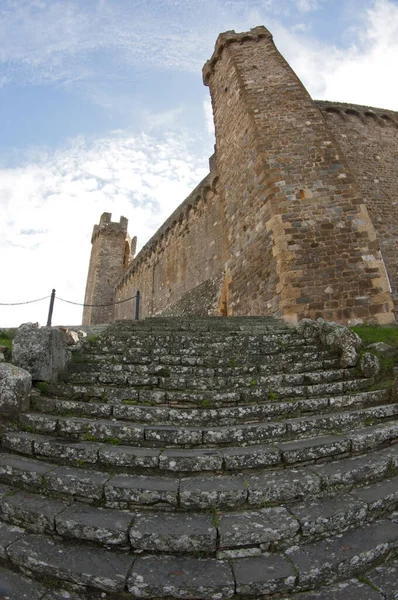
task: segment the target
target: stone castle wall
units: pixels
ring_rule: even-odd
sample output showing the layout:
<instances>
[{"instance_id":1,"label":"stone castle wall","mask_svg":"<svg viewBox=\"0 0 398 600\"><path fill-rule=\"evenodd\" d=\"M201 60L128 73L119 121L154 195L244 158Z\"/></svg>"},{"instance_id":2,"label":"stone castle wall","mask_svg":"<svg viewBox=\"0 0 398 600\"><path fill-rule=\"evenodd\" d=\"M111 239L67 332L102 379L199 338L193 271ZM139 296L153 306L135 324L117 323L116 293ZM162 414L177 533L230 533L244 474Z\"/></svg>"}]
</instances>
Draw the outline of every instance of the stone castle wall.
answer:
<instances>
[{"instance_id":1,"label":"stone castle wall","mask_svg":"<svg viewBox=\"0 0 398 600\"><path fill-rule=\"evenodd\" d=\"M272 315L293 322L304 317L322 317L344 323L356 321L387 323L394 320L392 297L385 265L395 294L398 290L397 257L398 214L396 207L398 135L397 115L391 112L313 101L300 81L275 47L271 34L262 26L243 34L227 32L219 36L213 56L203 69L204 83L210 87L216 134L216 149L209 174L163 225L141 251L128 265L124 262L113 291L115 300L119 301L132 296L139 290L142 297L142 316L165 314ZM135 311L131 301L116 306L112 319L132 318ZM92 298L101 297L89 283L88 290ZM93 281L93 267L90 263L89 281Z\"/></svg>"},{"instance_id":2,"label":"stone castle wall","mask_svg":"<svg viewBox=\"0 0 398 600\"><path fill-rule=\"evenodd\" d=\"M357 183L377 233L379 243L389 276L396 305L398 298L398 114L391 111L355 105L316 101L317 105L322 111L330 128L333 132L343 151Z\"/></svg>"},{"instance_id":3,"label":"stone castle wall","mask_svg":"<svg viewBox=\"0 0 398 600\"><path fill-rule=\"evenodd\" d=\"M197 290L189 299L187 309L198 315L218 313L218 287L215 283L221 276L223 265L223 234L221 206L217 192L217 182L211 172L171 216L144 247L125 271L116 289L116 296L119 301L134 296L139 289L141 296L141 316L155 315L170 311L172 305L182 299L188 293ZM132 318L134 305L131 301L116 306L115 319ZM184 302L176 309L179 313L184 312Z\"/></svg>"}]
</instances>

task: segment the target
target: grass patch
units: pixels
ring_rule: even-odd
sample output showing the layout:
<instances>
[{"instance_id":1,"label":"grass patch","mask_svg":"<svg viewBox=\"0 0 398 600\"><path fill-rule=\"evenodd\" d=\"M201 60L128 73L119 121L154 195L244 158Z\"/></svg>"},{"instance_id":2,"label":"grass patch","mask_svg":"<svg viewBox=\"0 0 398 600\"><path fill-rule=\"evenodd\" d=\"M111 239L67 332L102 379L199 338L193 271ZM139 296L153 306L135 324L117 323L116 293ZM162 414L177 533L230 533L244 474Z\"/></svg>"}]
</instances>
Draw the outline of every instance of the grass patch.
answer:
<instances>
[{"instance_id":1,"label":"grass patch","mask_svg":"<svg viewBox=\"0 0 398 600\"><path fill-rule=\"evenodd\" d=\"M6 361L7 361L11 360L12 340L14 336L14 335L9 332L4 330L0 330L0 346L4 346L6 349L4 353L4 354Z\"/></svg>"},{"instance_id":2,"label":"grass patch","mask_svg":"<svg viewBox=\"0 0 398 600\"><path fill-rule=\"evenodd\" d=\"M398 351L398 327L396 326L361 325L352 327L351 329L360 336L365 346L373 343L382 342L394 346Z\"/></svg>"},{"instance_id":3,"label":"grass patch","mask_svg":"<svg viewBox=\"0 0 398 600\"><path fill-rule=\"evenodd\" d=\"M199 402L199 406L202 408L210 408L212 405L212 400L208 398L204 398Z\"/></svg>"},{"instance_id":4,"label":"grass patch","mask_svg":"<svg viewBox=\"0 0 398 600\"><path fill-rule=\"evenodd\" d=\"M121 443L120 439L112 437L106 437L105 439L104 437L104 442L113 445L120 445Z\"/></svg>"},{"instance_id":5,"label":"grass patch","mask_svg":"<svg viewBox=\"0 0 398 600\"><path fill-rule=\"evenodd\" d=\"M41 394L46 395L50 394L49 393L49 383L42 381L35 383L35 388L39 390Z\"/></svg>"},{"instance_id":6,"label":"grass patch","mask_svg":"<svg viewBox=\"0 0 398 600\"><path fill-rule=\"evenodd\" d=\"M374 389L386 389L392 386L394 375L393 369L398 363L398 326L359 325L351 328L354 332L358 334L362 340L363 344L360 354L361 355L369 351L378 357L380 364L380 372L377 378L377 382L371 387ZM380 352L373 348L368 348L369 345L382 342L392 347L391 352L387 353Z\"/></svg>"}]
</instances>

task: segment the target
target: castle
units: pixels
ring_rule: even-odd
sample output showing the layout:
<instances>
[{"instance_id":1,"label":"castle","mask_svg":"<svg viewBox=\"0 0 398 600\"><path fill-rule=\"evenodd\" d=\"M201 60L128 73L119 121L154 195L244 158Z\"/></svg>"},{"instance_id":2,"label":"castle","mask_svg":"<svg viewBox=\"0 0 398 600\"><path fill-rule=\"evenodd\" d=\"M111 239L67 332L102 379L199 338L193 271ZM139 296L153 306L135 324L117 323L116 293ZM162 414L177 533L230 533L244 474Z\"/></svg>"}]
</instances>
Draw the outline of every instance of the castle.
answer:
<instances>
[{"instance_id":1,"label":"castle","mask_svg":"<svg viewBox=\"0 0 398 600\"><path fill-rule=\"evenodd\" d=\"M321 317L343 323L366 322L383 323L395 322L394 311L398 302L398 113L374 108L312 100L306 89L274 45L272 35L265 27L257 27L246 33L225 32L219 35L213 55L203 68L204 84L210 87L216 134L215 154L210 158L210 173L174 212L135 257L136 238L130 240L125 217L115 224L107 212L94 228L85 302L88 306L84 309L83 324L94 324L134 318L133 301L120 302L141 292L141 317L159 315L272 315L293 323L304 317Z\"/></svg>"}]
</instances>

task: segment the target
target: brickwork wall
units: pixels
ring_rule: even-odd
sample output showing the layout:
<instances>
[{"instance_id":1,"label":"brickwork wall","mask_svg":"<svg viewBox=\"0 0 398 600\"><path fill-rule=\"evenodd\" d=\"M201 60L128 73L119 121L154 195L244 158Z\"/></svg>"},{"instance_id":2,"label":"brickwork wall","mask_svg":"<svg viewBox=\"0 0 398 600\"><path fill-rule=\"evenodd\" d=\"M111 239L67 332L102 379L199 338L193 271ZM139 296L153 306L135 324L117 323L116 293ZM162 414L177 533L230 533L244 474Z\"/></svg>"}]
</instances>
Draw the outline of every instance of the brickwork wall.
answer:
<instances>
[{"instance_id":1,"label":"brickwork wall","mask_svg":"<svg viewBox=\"0 0 398 600\"><path fill-rule=\"evenodd\" d=\"M377 232L382 253L387 269L395 300L396 308L398 304L398 147L398 114L391 111L347 104L324 102L315 102L322 111L328 124L342 148L360 189L362 197L366 204L371 218Z\"/></svg>"},{"instance_id":2,"label":"brickwork wall","mask_svg":"<svg viewBox=\"0 0 398 600\"><path fill-rule=\"evenodd\" d=\"M117 300L122 300L135 294L139 289L141 296L141 316L157 315L163 313L167 308L167 314L182 314L184 305L183 298L194 289L198 290L196 303L191 301L186 305L191 307L193 315L214 314L213 307L218 305L218 298L221 292L221 284L214 285L214 281L219 281L223 271L223 217L220 203L216 188L217 184L215 177L210 173L183 203L178 208L144 247L123 274L116 291ZM132 305L128 302L116 306L116 319L132 318ZM210 284L206 287L199 287L206 282ZM208 297L211 289L214 297Z\"/></svg>"},{"instance_id":3,"label":"brickwork wall","mask_svg":"<svg viewBox=\"0 0 398 600\"><path fill-rule=\"evenodd\" d=\"M228 307L232 314L273 314L294 322L299 318L320 316L342 322L360 319L388 322L393 319L391 295L374 228L356 183L340 148L326 124L322 114L292 70L274 46L271 34L263 26L242 34L230 32L219 35L213 56L204 67L204 80L211 92L216 133L216 162L225 208L225 223L227 235L227 269L231 278Z\"/></svg>"}]
</instances>

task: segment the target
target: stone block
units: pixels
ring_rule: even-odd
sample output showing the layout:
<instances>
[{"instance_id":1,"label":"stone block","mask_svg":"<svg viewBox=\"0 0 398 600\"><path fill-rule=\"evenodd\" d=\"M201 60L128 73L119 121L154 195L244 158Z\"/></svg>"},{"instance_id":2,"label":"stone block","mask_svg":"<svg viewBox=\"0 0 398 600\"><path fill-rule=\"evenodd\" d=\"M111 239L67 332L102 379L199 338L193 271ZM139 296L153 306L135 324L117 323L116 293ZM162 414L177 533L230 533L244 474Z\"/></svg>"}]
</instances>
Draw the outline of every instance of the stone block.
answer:
<instances>
[{"instance_id":1,"label":"stone block","mask_svg":"<svg viewBox=\"0 0 398 600\"><path fill-rule=\"evenodd\" d=\"M130 539L132 548L152 552L214 552L216 548L217 532L210 515L178 513L174 514L163 513L155 514L144 513L136 516L134 524L130 530Z\"/></svg>"},{"instance_id":2,"label":"stone block","mask_svg":"<svg viewBox=\"0 0 398 600\"><path fill-rule=\"evenodd\" d=\"M292 591L297 577L292 565L283 557L278 555L265 554L261 556L241 559L237 559L232 562L236 583L236 591L243 596L271 595L278 592L283 593Z\"/></svg>"},{"instance_id":3,"label":"stone block","mask_svg":"<svg viewBox=\"0 0 398 600\"><path fill-rule=\"evenodd\" d=\"M299 528L299 524L297 520L293 518L286 508L280 507L276 507L252 511L247 511L239 513L228 513L220 517L218 526L220 543L220 548L224 548L257 545L262 545L262 548L270 546L275 546L292 541Z\"/></svg>"},{"instance_id":4,"label":"stone block","mask_svg":"<svg viewBox=\"0 0 398 600\"><path fill-rule=\"evenodd\" d=\"M131 575L128 580L128 589L130 593L137 597L150 599L168 597L176 598L210 600L225 600L233 597L235 589L234 581L230 567L227 562L210 559L196 559L188 557L173 557L149 556L137 558L134 563Z\"/></svg>"},{"instance_id":5,"label":"stone block","mask_svg":"<svg viewBox=\"0 0 398 600\"><path fill-rule=\"evenodd\" d=\"M21 412L28 410L30 401L30 397L32 378L30 373L24 369L9 363L0 363L0 413L5 416L15 417Z\"/></svg>"},{"instance_id":6,"label":"stone block","mask_svg":"<svg viewBox=\"0 0 398 600\"><path fill-rule=\"evenodd\" d=\"M305 590L310 586L317 586L334 581L340 578L348 578L387 554L398 545L398 525L387 521L382 521L341 535L300 547L293 547L287 554L299 573L300 586Z\"/></svg>"},{"instance_id":7,"label":"stone block","mask_svg":"<svg viewBox=\"0 0 398 600\"><path fill-rule=\"evenodd\" d=\"M44 327L40 328L36 325L28 323L19 327L13 341L12 352L12 359L14 364L28 371L31 375L33 380L49 382L56 382L61 374L66 371L68 360L68 355L65 334L58 329L50 327Z\"/></svg>"},{"instance_id":8,"label":"stone block","mask_svg":"<svg viewBox=\"0 0 398 600\"><path fill-rule=\"evenodd\" d=\"M28 579L1 566L0 567L0 598L4 598L8 600L42 600L47 590L43 585ZM49 597L45 596L46 600Z\"/></svg>"},{"instance_id":9,"label":"stone block","mask_svg":"<svg viewBox=\"0 0 398 600\"><path fill-rule=\"evenodd\" d=\"M29 534L11 544L7 549L7 553L13 563L17 565L46 577L51 577L72 583L96 587L103 591L120 592L124 591L126 579L132 562L132 557L125 554L110 552L104 549L91 547L89 553L85 547L64 541L60 543L44 536Z\"/></svg>"},{"instance_id":10,"label":"stone block","mask_svg":"<svg viewBox=\"0 0 398 600\"><path fill-rule=\"evenodd\" d=\"M96 542L102 545L118 545L127 546L128 542L128 531L134 515L129 513L115 510L111 510L75 504L65 510L56 517L55 522L56 530L59 535L66 537Z\"/></svg>"}]
</instances>

